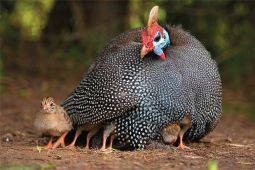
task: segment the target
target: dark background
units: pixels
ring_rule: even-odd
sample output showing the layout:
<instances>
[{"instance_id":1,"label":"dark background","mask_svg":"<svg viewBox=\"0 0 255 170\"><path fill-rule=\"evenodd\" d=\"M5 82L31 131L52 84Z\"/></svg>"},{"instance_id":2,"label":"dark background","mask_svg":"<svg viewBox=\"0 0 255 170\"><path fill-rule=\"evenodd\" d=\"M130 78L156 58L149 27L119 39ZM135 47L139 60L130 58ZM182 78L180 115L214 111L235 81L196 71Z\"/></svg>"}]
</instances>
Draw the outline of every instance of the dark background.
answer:
<instances>
[{"instance_id":1,"label":"dark background","mask_svg":"<svg viewBox=\"0 0 255 170\"><path fill-rule=\"evenodd\" d=\"M147 17L152 6L160 5L159 20L170 25L181 25L204 44L218 64L223 81L224 93L224 112L234 112L242 114L255 115L255 47L254 43L255 39L255 1L214 0L216 1L206 0L200 1L192 0L170 1L165 0L145 1L132 0L126 1L105 1L101 0L85 1L64 1L42 0L38 1L32 0L0 0L0 74L1 82L0 87L1 101L13 97L9 102L22 101L33 98L37 101L39 107L40 100L44 96L51 95L61 101L76 86L84 72L109 40L119 34L132 28L146 26Z\"/></svg>"}]
</instances>

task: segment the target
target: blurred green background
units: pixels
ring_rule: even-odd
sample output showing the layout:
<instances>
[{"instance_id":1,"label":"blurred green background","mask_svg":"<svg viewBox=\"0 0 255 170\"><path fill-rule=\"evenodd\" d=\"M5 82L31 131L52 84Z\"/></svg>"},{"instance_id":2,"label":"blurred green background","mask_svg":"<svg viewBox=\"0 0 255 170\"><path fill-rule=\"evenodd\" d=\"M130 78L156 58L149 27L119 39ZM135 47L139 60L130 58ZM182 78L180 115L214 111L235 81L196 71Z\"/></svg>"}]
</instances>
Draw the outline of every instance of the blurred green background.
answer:
<instances>
[{"instance_id":1,"label":"blurred green background","mask_svg":"<svg viewBox=\"0 0 255 170\"><path fill-rule=\"evenodd\" d=\"M79 81L82 75L100 51L111 38L129 29L144 26L146 25L148 14L153 5L159 5L160 9L159 18L162 23L166 23L170 25L180 25L201 41L211 53L213 58L217 61L223 82L224 92L224 111L229 112L235 112L248 113L255 116L255 44L255 1L249 0L245 1L227 0L184 0L178 1L174 0L170 1L165 0L145 1L133 0L119 1L95 0L91 1L87 0L60 1L48 0L0 0L0 72L1 84L0 88L1 96L17 95L21 97L29 98L34 93L40 93L40 97L49 94L65 91L62 96L66 96ZM31 90L36 86L35 90Z\"/></svg>"}]
</instances>

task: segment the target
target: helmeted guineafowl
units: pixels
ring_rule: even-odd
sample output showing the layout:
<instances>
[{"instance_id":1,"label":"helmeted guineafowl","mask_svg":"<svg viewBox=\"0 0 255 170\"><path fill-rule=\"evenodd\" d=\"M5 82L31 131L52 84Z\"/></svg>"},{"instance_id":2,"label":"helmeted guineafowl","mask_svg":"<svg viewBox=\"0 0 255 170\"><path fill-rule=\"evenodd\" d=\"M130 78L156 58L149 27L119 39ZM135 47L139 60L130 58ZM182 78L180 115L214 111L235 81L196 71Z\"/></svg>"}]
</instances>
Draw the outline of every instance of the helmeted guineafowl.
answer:
<instances>
[{"instance_id":1,"label":"helmeted guineafowl","mask_svg":"<svg viewBox=\"0 0 255 170\"><path fill-rule=\"evenodd\" d=\"M120 142L122 142L125 146L133 148L142 148L159 134L161 129L171 123L179 123L186 115L191 117L192 126L185 135L188 140L196 140L201 138L212 130L217 124L221 114L221 83L219 74L215 62L211 58L209 53L200 42L188 33L177 27L163 27L163 39L168 40L165 36L170 36L171 43L162 43L155 49L151 48L145 52L142 42L142 36L147 29L142 28L129 31L118 36L109 42L101 53L97 57L77 87L62 104L68 113L74 124L79 126L87 123L98 124L113 123L115 126L115 134ZM166 60L159 60L157 54L161 58ZM143 54L143 61L139 56Z\"/></svg>"}]
</instances>

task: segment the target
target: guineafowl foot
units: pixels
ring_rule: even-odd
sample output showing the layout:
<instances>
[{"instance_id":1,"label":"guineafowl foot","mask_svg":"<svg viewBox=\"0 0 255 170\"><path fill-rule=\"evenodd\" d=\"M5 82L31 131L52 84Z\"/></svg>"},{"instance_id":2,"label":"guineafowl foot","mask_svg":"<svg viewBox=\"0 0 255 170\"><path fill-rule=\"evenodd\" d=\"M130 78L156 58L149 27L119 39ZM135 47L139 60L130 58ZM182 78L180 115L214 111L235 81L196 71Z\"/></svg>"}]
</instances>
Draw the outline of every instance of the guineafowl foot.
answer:
<instances>
[{"instance_id":1,"label":"guineafowl foot","mask_svg":"<svg viewBox=\"0 0 255 170\"><path fill-rule=\"evenodd\" d=\"M84 150L89 150L89 145L86 144L86 146L84 146Z\"/></svg>"},{"instance_id":2,"label":"guineafowl foot","mask_svg":"<svg viewBox=\"0 0 255 170\"><path fill-rule=\"evenodd\" d=\"M184 150L185 149L189 149L191 148L183 144L183 142L180 142L180 143L177 148Z\"/></svg>"},{"instance_id":3,"label":"guineafowl foot","mask_svg":"<svg viewBox=\"0 0 255 170\"><path fill-rule=\"evenodd\" d=\"M110 153L114 150L113 149L109 147L107 148L100 148L100 151L106 153Z\"/></svg>"},{"instance_id":4,"label":"guineafowl foot","mask_svg":"<svg viewBox=\"0 0 255 170\"><path fill-rule=\"evenodd\" d=\"M82 131L81 129L78 129L75 134L75 136L71 144L70 144L66 147L70 149L75 149L75 144L77 139L80 135Z\"/></svg>"},{"instance_id":5,"label":"guineafowl foot","mask_svg":"<svg viewBox=\"0 0 255 170\"><path fill-rule=\"evenodd\" d=\"M63 139L60 144L61 147L66 147L65 144L64 139Z\"/></svg>"},{"instance_id":6,"label":"guineafowl foot","mask_svg":"<svg viewBox=\"0 0 255 170\"><path fill-rule=\"evenodd\" d=\"M107 150L105 146L103 146L98 150L102 151L106 151Z\"/></svg>"},{"instance_id":7,"label":"guineafowl foot","mask_svg":"<svg viewBox=\"0 0 255 170\"><path fill-rule=\"evenodd\" d=\"M112 147L109 147L107 148L105 143L103 143L103 145L99 150L103 152L109 152L107 151L112 150ZM110 148L110 149L109 150L109 148Z\"/></svg>"},{"instance_id":8,"label":"guineafowl foot","mask_svg":"<svg viewBox=\"0 0 255 170\"><path fill-rule=\"evenodd\" d=\"M89 146L91 138L97 133L99 129L97 128L96 128L92 129L92 130L88 132L86 139L86 146L84 148L85 150L89 150Z\"/></svg>"},{"instance_id":9,"label":"guineafowl foot","mask_svg":"<svg viewBox=\"0 0 255 170\"><path fill-rule=\"evenodd\" d=\"M75 149L76 138L75 137L71 144L70 144L66 147L69 149Z\"/></svg>"},{"instance_id":10,"label":"guineafowl foot","mask_svg":"<svg viewBox=\"0 0 255 170\"><path fill-rule=\"evenodd\" d=\"M103 152L107 152L108 153L113 152L114 149L112 147L112 142L111 142L109 147L102 149L103 148L99 149Z\"/></svg>"},{"instance_id":11,"label":"guineafowl foot","mask_svg":"<svg viewBox=\"0 0 255 170\"><path fill-rule=\"evenodd\" d=\"M69 144L71 145L69 145L65 147L72 150L76 149L75 145Z\"/></svg>"},{"instance_id":12,"label":"guineafowl foot","mask_svg":"<svg viewBox=\"0 0 255 170\"><path fill-rule=\"evenodd\" d=\"M110 146L106 148L106 146L102 146L100 149L100 151L110 153L111 151L112 153L114 149L112 147L112 142L111 140Z\"/></svg>"}]
</instances>

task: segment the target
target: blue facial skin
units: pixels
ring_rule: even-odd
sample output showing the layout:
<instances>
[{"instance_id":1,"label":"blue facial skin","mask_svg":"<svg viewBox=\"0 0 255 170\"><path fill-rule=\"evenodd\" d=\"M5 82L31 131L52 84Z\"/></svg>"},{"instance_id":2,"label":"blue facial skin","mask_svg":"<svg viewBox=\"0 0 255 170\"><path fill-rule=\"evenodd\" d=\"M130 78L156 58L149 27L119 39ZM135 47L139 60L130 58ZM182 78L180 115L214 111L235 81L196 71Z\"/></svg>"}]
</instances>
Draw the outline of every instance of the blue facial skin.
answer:
<instances>
[{"instance_id":1,"label":"blue facial skin","mask_svg":"<svg viewBox=\"0 0 255 170\"><path fill-rule=\"evenodd\" d=\"M168 34L166 30L164 28L163 31L163 37L159 31L158 31L154 38L153 45L154 45L154 49L153 50L156 55L161 56L163 52L163 48L171 46L170 45L170 39Z\"/></svg>"},{"instance_id":2,"label":"blue facial skin","mask_svg":"<svg viewBox=\"0 0 255 170\"><path fill-rule=\"evenodd\" d=\"M161 55L163 52L164 51L160 48L162 47L156 46L155 47L153 50L156 55L161 56Z\"/></svg>"}]
</instances>

